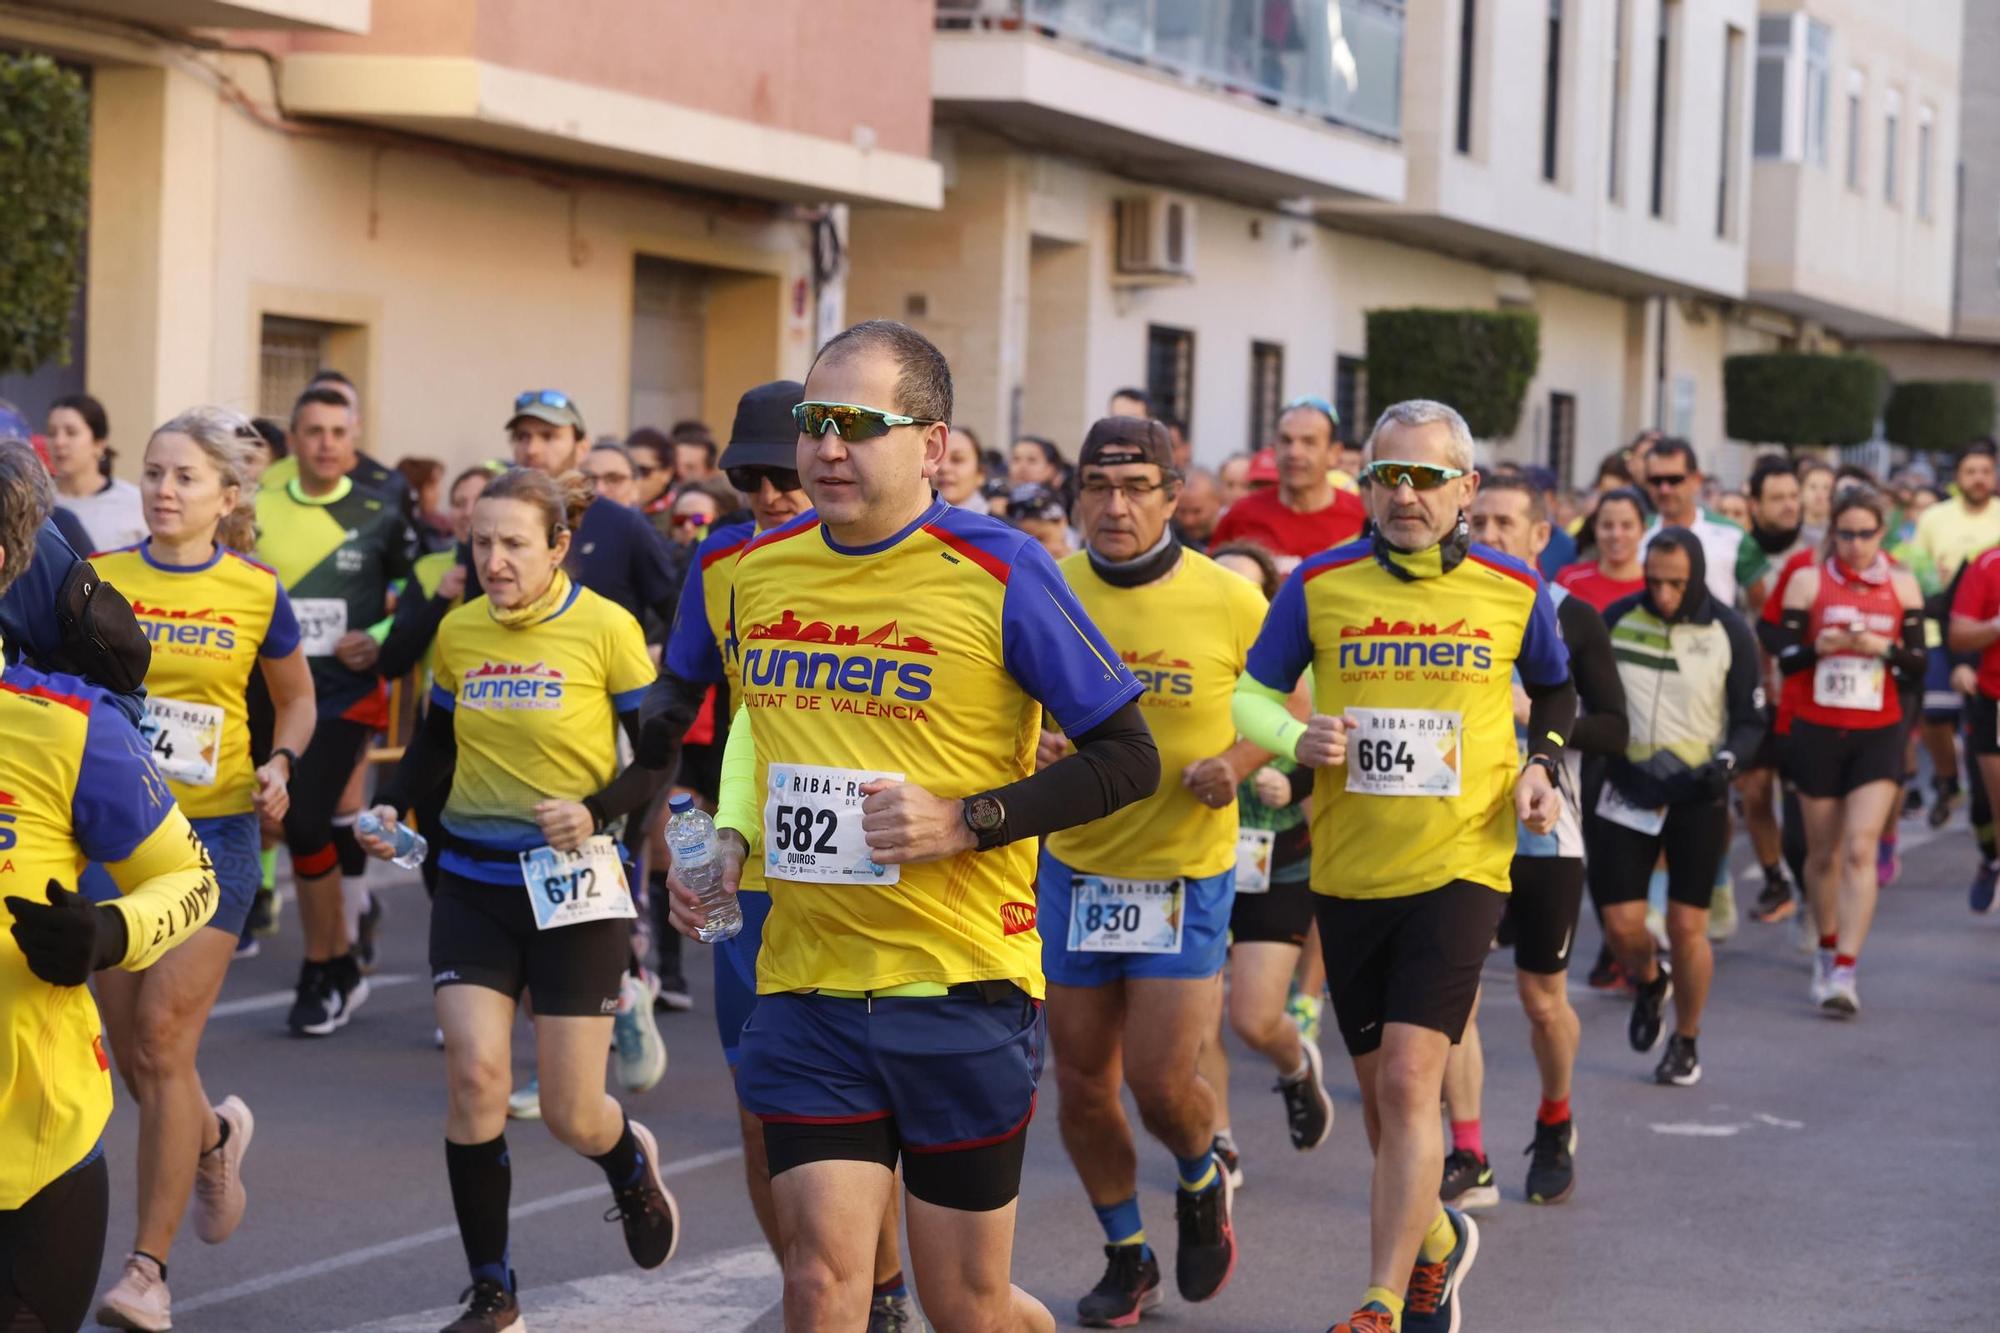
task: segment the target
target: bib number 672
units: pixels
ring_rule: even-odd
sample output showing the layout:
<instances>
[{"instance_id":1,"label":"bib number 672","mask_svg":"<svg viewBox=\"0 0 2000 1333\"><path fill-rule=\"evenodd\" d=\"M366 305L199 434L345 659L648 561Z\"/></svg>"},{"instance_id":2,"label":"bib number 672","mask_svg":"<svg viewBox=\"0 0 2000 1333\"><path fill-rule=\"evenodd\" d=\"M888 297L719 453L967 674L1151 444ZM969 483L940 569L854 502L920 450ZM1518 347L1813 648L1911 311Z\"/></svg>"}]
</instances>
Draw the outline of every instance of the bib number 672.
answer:
<instances>
[{"instance_id":1,"label":"bib number 672","mask_svg":"<svg viewBox=\"0 0 2000 1333\"><path fill-rule=\"evenodd\" d=\"M778 850L828 854L836 851L835 838L839 819L835 811L803 806L778 805L773 830Z\"/></svg>"},{"instance_id":2,"label":"bib number 672","mask_svg":"<svg viewBox=\"0 0 2000 1333\"><path fill-rule=\"evenodd\" d=\"M1405 774L1414 772L1417 763L1409 749L1407 741L1386 739L1357 739L1352 743L1353 757L1363 774L1388 774L1400 769Z\"/></svg>"},{"instance_id":3,"label":"bib number 672","mask_svg":"<svg viewBox=\"0 0 2000 1333\"><path fill-rule=\"evenodd\" d=\"M587 899L595 899L598 895L595 869L587 864L552 873L543 881L542 889L551 905L560 907L566 903Z\"/></svg>"}]
</instances>

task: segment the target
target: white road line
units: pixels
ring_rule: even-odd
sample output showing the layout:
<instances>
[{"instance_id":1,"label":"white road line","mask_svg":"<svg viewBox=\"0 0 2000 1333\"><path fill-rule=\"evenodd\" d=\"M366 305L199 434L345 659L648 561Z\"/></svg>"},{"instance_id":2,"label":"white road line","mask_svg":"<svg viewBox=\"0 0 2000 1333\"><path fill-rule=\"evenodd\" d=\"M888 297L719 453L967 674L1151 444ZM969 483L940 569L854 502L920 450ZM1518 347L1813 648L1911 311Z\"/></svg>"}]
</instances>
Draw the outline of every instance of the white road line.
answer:
<instances>
[{"instance_id":1,"label":"white road line","mask_svg":"<svg viewBox=\"0 0 2000 1333\"><path fill-rule=\"evenodd\" d=\"M1739 1124L1709 1124L1697 1122L1675 1122L1671 1123L1651 1123L1649 1127L1653 1133L1664 1135L1705 1138L1735 1137L1745 1126Z\"/></svg>"},{"instance_id":2,"label":"white road line","mask_svg":"<svg viewBox=\"0 0 2000 1333\"><path fill-rule=\"evenodd\" d=\"M521 1296L523 1323L535 1333L601 1333L612 1328L624 1333L682 1333L695 1328L717 1333L737 1333L758 1321L780 1301L782 1291L779 1264L766 1246L759 1244L723 1252L686 1267L671 1265L655 1274L614 1273L545 1288L529 1288ZM351 1327L343 1333L431 1333L461 1313L456 1306Z\"/></svg>"},{"instance_id":3,"label":"white road line","mask_svg":"<svg viewBox=\"0 0 2000 1333\"><path fill-rule=\"evenodd\" d=\"M187 1313L397 1255L414 1247L458 1239L455 1223L263 1275L176 1302L177 1311ZM603 1202L607 1188L602 1182L515 1206L509 1216L516 1220L586 1201ZM741 1146L711 1151L667 1164L660 1173L666 1178L673 1178L742 1157Z\"/></svg>"},{"instance_id":4,"label":"white road line","mask_svg":"<svg viewBox=\"0 0 2000 1333\"><path fill-rule=\"evenodd\" d=\"M294 990L281 990L255 995L216 1004L210 1011L209 1018L225 1018L277 1008L290 1004L295 997ZM415 980L415 976L408 974L381 974L368 978L371 991L406 984Z\"/></svg>"}]
</instances>

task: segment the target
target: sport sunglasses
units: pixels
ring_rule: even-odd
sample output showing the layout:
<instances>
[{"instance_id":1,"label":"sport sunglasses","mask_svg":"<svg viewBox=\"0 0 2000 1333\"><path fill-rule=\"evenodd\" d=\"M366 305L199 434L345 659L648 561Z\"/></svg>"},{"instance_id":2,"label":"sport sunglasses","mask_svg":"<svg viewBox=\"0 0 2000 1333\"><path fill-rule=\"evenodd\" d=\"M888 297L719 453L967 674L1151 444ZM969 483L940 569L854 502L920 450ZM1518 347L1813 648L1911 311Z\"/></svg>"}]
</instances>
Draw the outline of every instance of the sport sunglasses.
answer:
<instances>
[{"instance_id":1,"label":"sport sunglasses","mask_svg":"<svg viewBox=\"0 0 2000 1333\"><path fill-rule=\"evenodd\" d=\"M515 401L515 410L518 414L536 406L545 406L560 410L573 410L573 405L570 399L560 391L553 390L525 391L518 395Z\"/></svg>"},{"instance_id":2,"label":"sport sunglasses","mask_svg":"<svg viewBox=\"0 0 2000 1333\"><path fill-rule=\"evenodd\" d=\"M903 426L939 424L936 419L922 419L869 407L844 403L807 401L794 406L792 415L801 432L814 439L820 438L831 427L844 442L858 442L881 437L894 428Z\"/></svg>"},{"instance_id":3,"label":"sport sunglasses","mask_svg":"<svg viewBox=\"0 0 2000 1333\"><path fill-rule=\"evenodd\" d=\"M788 493L802 489L801 476L796 470L761 465L734 466L725 470L725 475L732 488L747 496L754 496L760 491L763 480L767 478L780 493Z\"/></svg>"},{"instance_id":4,"label":"sport sunglasses","mask_svg":"<svg viewBox=\"0 0 2000 1333\"><path fill-rule=\"evenodd\" d=\"M1447 482L1467 475L1464 470L1445 466L1390 460L1368 463L1364 471L1372 483L1394 491L1406 483L1418 491L1434 490Z\"/></svg>"}]
</instances>

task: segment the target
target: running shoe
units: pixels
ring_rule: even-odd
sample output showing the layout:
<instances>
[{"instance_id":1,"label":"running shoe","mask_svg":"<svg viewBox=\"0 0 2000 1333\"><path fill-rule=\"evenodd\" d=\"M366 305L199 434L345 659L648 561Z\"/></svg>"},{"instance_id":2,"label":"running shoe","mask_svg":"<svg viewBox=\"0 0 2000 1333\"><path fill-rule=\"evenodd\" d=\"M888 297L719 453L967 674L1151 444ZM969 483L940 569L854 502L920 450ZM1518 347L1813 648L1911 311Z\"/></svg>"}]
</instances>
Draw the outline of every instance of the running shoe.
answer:
<instances>
[{"instance_id":1,"label":"running shoe","mask_svg":"<svg viewBox=\"0 0 2000 1333\"><path fill-rule=\"evenodd\" d=\"M467 1308L461 1316L443 1329L440 1333L501 1333L505 1330L525 1328L515 1294L494 1278L482 1277L475 1280L472 1286L462 1293L459 1300L467 1302Z\"/></svg>"},{"instance_id":2,"label":"running shoe","mask_svg":"<svg viewBox=\"0 0 2000 1333\"><path fill-rule=\"evenodd\" d=\"M644 1173L638 1184L614 1192L614 1205L605 1215L605 1221L621 1221L629 1254L641 1269L657 1269L673 1256L679 1239L680 1220L677 1202L665 1186L661 1173L657 1144L651 1132L639 1122L629 1122L643 1154Z\"/></svg>"},{"instance_id":3,"label":"running shoe","mask_svg":"<svg viewBox=\"0 0 2000 1333\"><path fill-rule=\"evenodd\" d=\"M1650 1052L1659 1042L1663 1024L1663 1009L1672 996L1671 969L1665 961L1658 963L1658 974L1652 983L1639 985L1635 991L1632 1011L1628 1026L1628 1040L1633 1050L1642 1053Z\"/></svg>"},{"instance_id":4,"label":"running shoe","mask_svg":"<svg viewBox=\"0 0 2000 1333\"><path fill-rule=\"evenodd\" d=\"M1203 1302L1218 1294L1229 1282L1236 1264L1237 1246L1232 1217L1233 1186L1218 1166L1216 1185L1195 1194L1177 1188L1176 1209L1178 1244L1176 1259L1177 1286L1182 1297L1189 1302Z\"/></svg>"},{"instance_id":5,"label":"running shoe","mask_svg":"<svg viewBox=\"0 0 2000 1333\"><path fill-rule=\"evenodd\" d=\"M1906 785L1900 817L1905 819L1912 818L1923 811L1924 803L1922 795L1914 780L1915 775L1906 775L1905 781Z\"/></svg>"},{"instance_id":6,"label":"running shoe","mask_svg":"<svg viewBox=\"0 0 2000 1333\"><path fill-rule=\"evenodd\" d=\"M119 1280L104 1296L96 1312L98 1325L115 1329L139 1330L143 1333L164 1333L171 1328L171 1296L166 1282L154 1260L137 1254L128 1254Z\"/></svg>"},{"instance_id":7,"label":"running shoe","mask_svg":"<svg viewBox=\"0 0 2000 1333\"><path fill-rule=\"evenodd\" d=\"M1971 882L1968 898L1970 910L1978 914L1989 914L1993 911L1996 897L1996 883L2000 883L2000 862L1982 861Z\"/></svg>"},{"instance_id":8,"label":"running shoe","mask_svg":"<svg viewBox=\"0 0 2000 1333\"><path fill-rule=\"evenodd\" d=\"M287 1015L287 1025L294 1035L319 1035L332 1030L334 997L330 981L326 976L326 963L303 961L301 966L293 1003Z\"/></svg>"},{"instance_id":9,"label":"running shoe","mask_svg":"<svg viewBox=\"0 0 2000 1333\"><path fill-rule=\"evenodd\" d=\"M1826 999L1827 989L1834 966L1835 952L1829 949L1816 949L1813 964L1813 971L1809 991L1809 1001L1816 1007L1821 1006Z\"/></svg>"},{"instance_id":10,"label":"running shoe","mask_svg":"<svg viewBox=\"0 0 2000 1333\"><path fill-rule=\"evenodd\" d=\"M195 1232L204 1243L217 1244L227 1240L239 1226L248 1204L240 1169L254 1133L255 1120L248 1106L233 1093L212 1109L217 1119L227 1126L227 1138L215 1148L200 1155L194 1185Z\"/></svg>"},{"instance_id":11,"label":"running shoe","mask_svg":"<svg viewBox=\"0 0 2000 1333\"><path fill-rule=\"evenodd\" d=\"M1961 789L1956 779L1946 778L1934 783L1935 796L1927 818L1928 826L1934 830L1942 829L1950 820L1961 795Z\"/></svg>"},{"instance_id":12,"label":"running shoe","mask_svg":"<svg viewBox=\"0 0 2000 1333\"><path fill-rule=\"evenodd\" d=\"M1900 876L1901 862L1897 840L1892 838L1878 840L1876 867L1879 888L1887 888L1893 886Z\"/></svg>"},{"instance_id":13,"label":"running shoe","mask_svg":"<svg viewBox=\"0 0 2000 1333\"><path fill-rule=\"evenodd\" d=\"M1533 1142L1524 1152L1532 1157L1524 1189L1529 1203L1551 1205L1564 1203L1572 1192L1574 1184L1573 1155L1578 1141L1573 1118L1556 1125L1548 1125L1537 1121Z\"/></svg>"},{"instance_id":14,"label":"running shoe","mask_svg":"<svg viewBox=\"0 0 2000 1333\"><path fill-rule=\"evenodd\" d=\"M524 1086L509 1095L507 1114L510 1119L523 1120L538 1120L542 1118L538 1078L531 1078Z\"/></svg>"},{"instance_id":15,"label":"running shoe","mask_svg":"<svg viewBox=\"0 0 2000 1333\"><path fill-rule=\"evenodd\" d=\"M1820 1003L1821 1011L1833 1017L1847 1018L1858 1015L1859 1006L1855 967L1851 965L1836 965L1831 969Z\"/></svg>"},{"instance_id":16,"label":"running shoe","mask_svg":"<svg viewBox=\"0 0 2000 1333\"><path fill-rule=\"evenodd\" d=\"M907 1295L885 1295L876 1295L871 1302L869 1320L866 1333L926 1333L926 1327L918 1312L914 1298Z\"/></svg>"},{"instance_id":17,"label":"running shoe","mask_svg":"<svg viewBox=\"0 0 2000 1333\"><path fill-rule=\"evenodd\" d=\"M1287 1013L1294 1023L1303 1041L1316 1042L1321 1030L1322 1001L1317 997L1302 992L1292 995L1287 1002Z\"/></svg>"},{"instance_id":18,"label":"running shoe","mask_svg":"<svg viewBox=\"0 0 2000 1333\"><path fill-rule=\"evenodd\" d=\"M1295 1082L1279 1079L1272 1089L1283 1096L1289 1134L1294 1147L1301 1151L1309 1151L1321 1145L1329 1134L1334 1121L1335 1109L1324 1083L1322 1054L1314 1041L1301 1041L1307 1065L1307 1072Z\"/></svg>"},{"instance_id":19,"label":"running shoe","mask_svg":"<svg viewBox=\"0 0 2000 1333\"><path fill-rule=\"evenodd\" d=\"M1158 1308L1163 1302L1162 1279L1157 1258L1149 1246L1142 1243L1104 1246L1108 1267L1099 1283L1077 1303L1078 1323L1084 1327L1111 1328L1129 1327L1138 1323L1143 1313Z\"/></svg>"},{"instance_id":20,"label":"running shoe","mask_svg":"<svg viewBox=\"0 0 2000 1333\"><path fill-rule=\"evenodd\" d=\"M355 1010L369 998L370 985L351 954L320 964L305 964L307 968L315 969L312 996L306 995L307 981L302 972L299 998L293 1006L292 1032L299 1036L328 1036L349 1022Z\"/></svg>"},{"instance_id":21,"label":"running shoe","mask_svg":"<svg viewBox=\"0 0 2000 1333\"><path fill-rule=\"evenodd\" d=\"M1344 1320L1331 1326L1327 1333L1395 1333L1394 1316L1378 1302L1371 1301Z\"/></svg>"},{"instance_id":22,"label":"running shoe","mask_svg":"<svg viewBox=\"0 0 2000 1333\"><path fill-rule=\"evenodd\" d=\"M245 960L257 957L261 951L261 941L247 932L240 936L233 954L233 960Z\"/></svg>"},{"instance_id":23,"label":"running shoe","mask_svg":"<svg viewBox=\"0 0 2000 1333\"><path fill-rule=\"evenodd\" d=\"M1666 1051L1655 1070L1656 1083L1687 1087L1699 1083L1702 1072L1697 1053L1695 1039L1676 1033L1669 1037Z\"/></svg>"},{"instance_id":24,"label":"running shoe","mask_svg":"<svg viewBox=\"0 0 2000 1333\"><path fill-rule=\"evenodd\" d=\"M274 888L259 887L256 891L245 925L246 933L263 939L273 936L278 932L282 907L282 900Z\"/></svg>"},{"instance_id":25,"label":"running shoe","mask_svg":"<svg viewBox=\"0 0 2000 1333\"><path fill-rule=\"evenodd\" d=\"M1614 956L1607 945L1601 945L1598 956L1588 975L1587 982L1590 987L1601 992L1615 993L1628 989L1629 983L1621 963Z\"/></svg>"},{"instance_id":26,"label":"running shoe","mask_svg":"<svg viewBox=\"0 0 2000 1333\"><path fill-rule=\"evenodd\" d=\"M358 919L356 935L351 952L359 971L365 975L373 974L377 968L377 948L381 923L385 915L381 898L370 891L367 895L367 904Z\"/></svg>"},{"instance_id":27,"label":"running shoe","mask_svg":"<svg viewBox=\"0 0 2000 1333\"><path fill-rule=\"evenodd\" d=\"M1814 915L1809 905L1802 903L1796 919L1798 924L1795 940L1795 947L1798 952L1809 954L1814 952L1818 947L1818 934Z\"/></svg>"},{"instance_id":28,"label":"running shoe","mask_svg":"<svg viewBox=\"0 0 2000 1333\"><path fill-rule=\"evenodd\" d=\"M654 1015L652 986L644 979L627 971L621 979L620 998L613 1031L618 1075L621 1084L628 1092L643 1093L657 1085L666 1073L668 1054Z\"/></svg>"},{"instance_id":29,"label":"running shoe","mask_svg":"<svg viewBox=\"0 0 2000 1333\"><path fill-rule=\"evenodd\" d=\"M1446 1156L1439 1196L1444 1204L1464 1210L1495 1207L1500 1201L1500 1196L1488 1158L1456 1147Z\"/></svg>"},{"instance_id":30,"label":"running shoe","mask_svg":"<svg viewBox=\"0 0 2000 1333\"><path fill-rule=\"evenodd\" d=\"M671 1012L687 1012L693 1009L693 1001L688 983L683 976L658 976L654 991L654 1004L656 1009Z\"/></svg>"},{"instance_id":31,"label":"running shoe","mask_svg":"<svg viewBox=\"0 0 2000 1333\"><path fill-rule=\"evenodd\" d=\"M1727 940L1734 936L1739 926L1739 920L1733 880L1733 876L1725 872L1721 882L1713 887L1707 931L1709 940L1718 942Z\"/></svg>"},{"instance_id":32,"label":"running shoe","mask_svg":"<svg viewBox=\"0 0 2000 1333\"><path fill-rule=\"evenodd\" d=\"M1476 1261L1479 1247L1479 1233L1475 1220L1457 1209L1447 1208L1446 1214L1458 1237L1458 1244L1445 1259L1437 1263L1425 1263L1420 1252L1410 1277L1401 1327L1403 1333L1457 1333L1461 1322L1459 1294L1463 1279Z\"/></svg>"},{"instance_id":33,"label":"running shoe","mask_svg":"<svg viewBox=\"0 0 2000 1333\"><path fill-rule=\"evenodd\" d=\"M1752 918L1761 924L1776 924L1788 919L1797 909L1793 888L1786 876L1767 877L1752 910Z\"/></svg>"},{"instance_id":34,"label":"running shoe","mask_svg":"<svg viewBox=\"0 0 2000 1333\"><path fill-rule=\"evenodd\" d=\"M1233 1187L1240 1190L1244 1186L1245 1178L1242 1170L1240 1153L1232 1138L1217 1135L1212 1140L1211 1151L1218 1160L1221 1170L1230 1177Z\"/></svg>"}]
</instances>

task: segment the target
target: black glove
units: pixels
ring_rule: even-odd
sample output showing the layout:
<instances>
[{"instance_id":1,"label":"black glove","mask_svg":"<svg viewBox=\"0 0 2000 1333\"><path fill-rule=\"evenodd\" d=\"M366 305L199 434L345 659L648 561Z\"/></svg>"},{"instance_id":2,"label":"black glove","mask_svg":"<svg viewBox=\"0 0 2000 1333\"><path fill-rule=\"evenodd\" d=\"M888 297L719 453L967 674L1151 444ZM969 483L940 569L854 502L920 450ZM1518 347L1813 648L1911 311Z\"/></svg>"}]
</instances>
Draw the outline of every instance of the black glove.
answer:
<instances>
[{"instance_id":1,"label":"black glove","mask_svg":"<svg viewBox=\"0 0 2000 1333\"><path fill-rule=\"evenodd\" d=\"M1734 775L1733 767L1719 759L1711 759L1694 772L1695 785L1699 800L1710 803L1721 802L1727 794Z\"/></svg>"},{"instance_id":2,"label":"black glove","mask_svg":"<svg viewBox=\"0 0 2000 1333\"><path fill-rule=\"evenodd\" d=\"M51 985L74 986L86 984L92 972L123 960L129 943L124 916L113 908L98 906L52 879L48 880L46 905L18 896L6 897L5 904L13 914L12 934L34 975Z\"/></svg>"}]
</instances>

